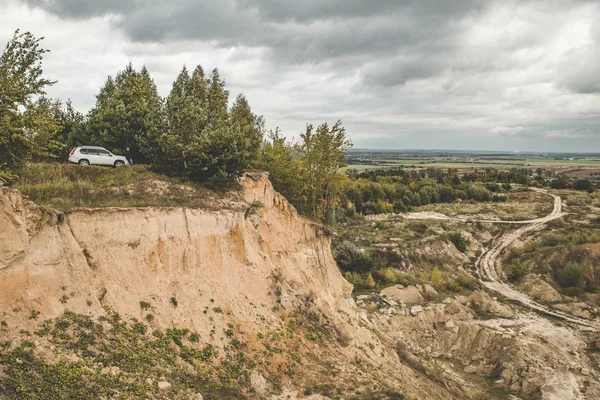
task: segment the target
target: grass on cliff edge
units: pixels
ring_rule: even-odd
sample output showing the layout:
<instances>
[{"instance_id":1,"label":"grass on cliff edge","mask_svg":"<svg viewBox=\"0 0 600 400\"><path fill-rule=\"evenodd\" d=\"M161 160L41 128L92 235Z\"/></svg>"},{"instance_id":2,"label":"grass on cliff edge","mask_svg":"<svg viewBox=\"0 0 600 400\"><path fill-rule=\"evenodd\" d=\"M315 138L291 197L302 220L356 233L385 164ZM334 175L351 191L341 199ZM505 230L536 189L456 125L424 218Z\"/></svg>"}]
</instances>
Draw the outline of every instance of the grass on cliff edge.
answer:
<instances>
[{"instance_id":1,"label":"grass on cliff edge","mask_svg":"<svg viewBox=\"0 0 600 400\"><path fill-rule=\"evenodd\" d=\"M49 163L33 163L28 165L22 175L19 184L13 186L39 205L62 210L78 207L126 207L163 206L167 207L182 206L194 208L214 208L220 205L218 199L224 197L193 182L178 178L169 177L152 172L146 165L116 168Z\"/></svg>"}]
</instances>

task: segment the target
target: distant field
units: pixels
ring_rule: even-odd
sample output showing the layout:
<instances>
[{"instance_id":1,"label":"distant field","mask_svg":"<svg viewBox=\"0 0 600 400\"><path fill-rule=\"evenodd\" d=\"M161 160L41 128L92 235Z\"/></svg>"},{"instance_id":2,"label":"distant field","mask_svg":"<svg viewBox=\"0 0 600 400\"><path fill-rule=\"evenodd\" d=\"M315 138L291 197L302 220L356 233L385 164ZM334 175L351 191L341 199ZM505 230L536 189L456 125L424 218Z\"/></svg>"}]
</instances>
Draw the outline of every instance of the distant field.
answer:
<instances>
[{"instance_id":1,"label":"distant field","mask_svg":"<svg viewBox=\"0 0 600 400\"><path fill-rule=\"evenodd\" d=\"M364 170L375 169L384 169L402 166L413 166L423 168L433 167L438 168L473 169L481 169L485 168L506 169L518 167L537 168L537 167L568 168L582 167L583 168L598 168L600 165L600 159L587 159L561 160L546 158L517 158L513 161L507 158L499 159L459 159L437 158L406 158L408 159L373 158L372 161L378 164L349 164L348 169Z\"/></svg>"}]
</instances>

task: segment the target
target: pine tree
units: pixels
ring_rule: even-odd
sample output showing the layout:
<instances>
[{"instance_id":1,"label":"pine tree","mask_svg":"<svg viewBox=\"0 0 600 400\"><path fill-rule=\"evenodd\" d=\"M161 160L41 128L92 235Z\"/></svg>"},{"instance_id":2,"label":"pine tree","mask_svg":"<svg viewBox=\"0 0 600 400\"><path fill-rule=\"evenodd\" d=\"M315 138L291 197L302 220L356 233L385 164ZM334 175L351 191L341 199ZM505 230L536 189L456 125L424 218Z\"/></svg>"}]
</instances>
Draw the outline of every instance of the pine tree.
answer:
<instances>
[{"instance_id":1,"label":"pine tree","mask_svg":"<svg viewBox=\"0 0 600 400\"><path fill-rule=\"evenodd\" d=\"M157 157L158 145L158 139L166 127L165 123L162 100L158 94L157 88L148 71L144 66L138 73L130 63L123 71L119 72L114 80L109 77L97 96L97 100L95 108L91 110L89 119L90 129L94 136L97 145L102 145L117 153L121 153L129 146L132 158L138 162L146 162Z\"/></svg>"},{"instance_id":2,"label":"pine tree","mask_svg":"<svg viewBox=\"0 0 600 400\"><path fill-rule=\"evenodd\" d=\"M243 94L239 94L236 99L231 109L230 115L233 126L241 133L245 140L245 156L248 161L253 164L257 162L260 154L260 150L263 140L263 133L261 124L262 118L258 117L252 113L248 102Z\"/></svg>"},{"instance_id":3,"label":"pine tree","mask_svg":"<svg viewBox=\"0 0 600 400\"><path fill-rule=\"evenodd\" d=\"M53 114L60 128L56 135L56 140L65 145L54 155L60 159L65 159L70 149L76 146L91 143L86 128L86 121L84 115L73 108L71 100L67 100L64 106L57 100L53 105Z\"/></svg>"},{"instance_id":4,"label":"pine tree","mask_svg":"<svg viewBox=\"0 0 600 400\"><path fill-rule=\"evenodd\" d=\"M208 125L216 125L228 119L228 99L229 93L225 88L225 81L221 79L218 69L216 67L212 72L209 80L208 81L207 93L208 109Z\"/></svg>"}]
</instances>

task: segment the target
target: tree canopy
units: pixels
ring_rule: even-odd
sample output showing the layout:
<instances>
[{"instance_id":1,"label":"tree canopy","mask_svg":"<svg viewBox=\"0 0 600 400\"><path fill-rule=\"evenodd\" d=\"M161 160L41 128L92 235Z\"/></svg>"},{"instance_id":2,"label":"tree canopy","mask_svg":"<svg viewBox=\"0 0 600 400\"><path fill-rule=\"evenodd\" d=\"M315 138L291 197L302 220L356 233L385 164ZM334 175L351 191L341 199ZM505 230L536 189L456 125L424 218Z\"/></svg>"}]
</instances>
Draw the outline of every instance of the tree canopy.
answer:
<instances>
[{"instance_id":1,"label":"tree canopy","mask_svg":"<svg viewBox=\"0 0 600 400\"><path fill-rule=\"evenodd\" d=\"M0 179L11 182L16 179L20 170L26 162L35 157L46 157L51 156L53 150L62 145L54 139L54 135L59 128L58 124L52 116L52 104L44 97L46 88L55 83L43 76L42 59L47 50L41 47L42 38L37 38L28 32L22 33L17 30L6 46L0 58L0 155Z\"/></svg>"}]
</instances>

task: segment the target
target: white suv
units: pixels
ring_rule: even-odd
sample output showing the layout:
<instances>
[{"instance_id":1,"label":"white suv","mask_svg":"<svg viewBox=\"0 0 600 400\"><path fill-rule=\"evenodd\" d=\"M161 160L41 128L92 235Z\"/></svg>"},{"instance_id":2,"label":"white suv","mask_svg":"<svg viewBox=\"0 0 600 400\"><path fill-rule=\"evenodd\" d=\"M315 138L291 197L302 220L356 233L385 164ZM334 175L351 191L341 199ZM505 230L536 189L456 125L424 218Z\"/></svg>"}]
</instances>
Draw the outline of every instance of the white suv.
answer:
<instances>
[{"instance_id":1,"label":"white suv","mask_svg":"<svg viewBox=\"0 0 600 400\"><path fill-rule=\"evenodd\" d=\"M93 146L79 146L72 149L69 156L68 161L72 163L76 163L82 165L107 165L117 167L130 164L125 156L118 156L113 154L104 148Z\"/></svg>"}]
</instances>

